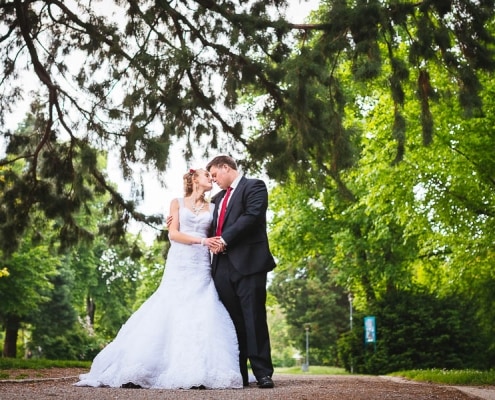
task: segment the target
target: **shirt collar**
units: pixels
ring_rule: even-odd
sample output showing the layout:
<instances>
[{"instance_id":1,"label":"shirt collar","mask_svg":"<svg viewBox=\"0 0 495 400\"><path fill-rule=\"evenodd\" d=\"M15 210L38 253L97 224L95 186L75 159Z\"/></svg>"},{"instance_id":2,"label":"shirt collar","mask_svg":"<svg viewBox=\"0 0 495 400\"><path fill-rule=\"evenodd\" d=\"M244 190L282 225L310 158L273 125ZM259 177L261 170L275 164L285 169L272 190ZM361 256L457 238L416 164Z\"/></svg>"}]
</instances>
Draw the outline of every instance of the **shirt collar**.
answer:
<instances>
[{"instance_id":1,"label":"shirt collar","mask_svg":"<svg viewBox=\"0 0 495 400\"><path fill-rule=\"evenodd\" d=\"M232 191L234 191L239 183L239 182L242 177L240 174L239 174L236 179L232 182L230 186L232 189Z\"/></svg>"}]
</instances>

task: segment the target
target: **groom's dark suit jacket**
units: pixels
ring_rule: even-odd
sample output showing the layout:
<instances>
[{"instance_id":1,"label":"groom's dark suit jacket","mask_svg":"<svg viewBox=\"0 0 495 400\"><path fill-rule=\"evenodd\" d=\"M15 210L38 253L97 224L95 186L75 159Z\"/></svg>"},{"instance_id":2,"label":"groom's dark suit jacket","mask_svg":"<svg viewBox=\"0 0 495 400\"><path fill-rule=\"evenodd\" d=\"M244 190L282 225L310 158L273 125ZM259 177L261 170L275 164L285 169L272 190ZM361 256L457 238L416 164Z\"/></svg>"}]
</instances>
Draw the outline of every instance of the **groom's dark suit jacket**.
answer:
<instances>
[{"instance_id":1,"label":"groom's dark suit jacket","mask_svg":"<svg viewBox=\"0 0 495 400\"><path fill-rule=\"evenodd\" d=\"M232 194L227 208L223 226L222 237L227 244L227 255L231 263L240 274L245 276L256 273L272 271L276 264L270 251L266 229L266 213L268 205L268 195L265 183L258 179L249 179L243 176ZM220 202L226 192L224 190L215 195L212 200L216 205L213 217L213 233L216 229ZM213 264L216 262L214 257Z\"/></svg>"}]
</instances>

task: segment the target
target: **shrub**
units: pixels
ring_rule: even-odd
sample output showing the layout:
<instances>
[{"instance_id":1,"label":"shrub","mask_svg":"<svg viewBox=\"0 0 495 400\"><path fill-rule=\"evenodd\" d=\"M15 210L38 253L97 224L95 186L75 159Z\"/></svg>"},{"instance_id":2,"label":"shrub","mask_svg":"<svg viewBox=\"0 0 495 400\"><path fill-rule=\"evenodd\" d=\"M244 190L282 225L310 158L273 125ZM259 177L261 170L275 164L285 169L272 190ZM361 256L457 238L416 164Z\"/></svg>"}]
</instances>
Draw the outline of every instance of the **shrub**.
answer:
<instances>
[{"instance_id":1,"label":"shrub","mask_svg":"<svg viewBox=\"0 0 495 400\"><path fill-rule=\"evenodd\" d=\"M367 314L376 316L377 344L364 346L364 327L357 323L351 334L343 335L338 342L338 358L346 370L350 370L351 360L354 372L376 374L383 374L400 370L434 368L461 369L469 368L488 369L490 356L486 352L487 338L482 335L476 317L476 313L471 304L459 297L452 296L440 298L420 290L390 292L370 307Z\"/></svg>"}]
</instances>

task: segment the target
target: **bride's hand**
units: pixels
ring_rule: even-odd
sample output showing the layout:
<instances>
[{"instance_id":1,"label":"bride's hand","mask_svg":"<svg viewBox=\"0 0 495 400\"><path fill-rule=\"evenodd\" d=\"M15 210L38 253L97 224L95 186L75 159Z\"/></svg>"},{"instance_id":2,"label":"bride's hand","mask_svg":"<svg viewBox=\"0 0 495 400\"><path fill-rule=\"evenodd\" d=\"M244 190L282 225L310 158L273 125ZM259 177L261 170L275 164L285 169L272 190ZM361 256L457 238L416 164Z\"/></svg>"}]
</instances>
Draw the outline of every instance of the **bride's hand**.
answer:
<instances>
[{"instance_id":1,"label":"bride's hand","mask_svg":"<svg viewBox=\"0 0 495 400\"><path fill-rule=\"evenodd\" d=\"M206 239L206 242L209 248L212 253L216 254L220 253L224 251L225 247L223 243L220 239L220 237L214 237Z\"/></svg>"}]
</instances>

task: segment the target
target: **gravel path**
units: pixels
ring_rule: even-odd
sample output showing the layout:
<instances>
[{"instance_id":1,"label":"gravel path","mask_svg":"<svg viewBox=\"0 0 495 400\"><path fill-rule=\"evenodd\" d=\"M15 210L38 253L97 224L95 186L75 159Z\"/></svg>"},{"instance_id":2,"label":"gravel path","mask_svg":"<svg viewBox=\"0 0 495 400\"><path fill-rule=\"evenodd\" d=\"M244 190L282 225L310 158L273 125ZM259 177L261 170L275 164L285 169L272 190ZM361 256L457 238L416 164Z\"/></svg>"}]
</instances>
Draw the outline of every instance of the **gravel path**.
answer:
<instances>
[{"instance_id":1,"label":"gravel path","mask_svg":"<svg viewBox=\"0 0 495 400\"><path fill-rule=\"evenodd\" d=\"M0 381L0 400L30 399L49 400L57 399L72 400L108 400L112 399L153 400L266 400L307 400L311 399L340 400L387 400L392 399L429 400L471 400L476 399L495 400L495 386L485 387L456 387L425 383L412 382L402 379L384 377L355 375L349 376L274 375L275 389L258 389L254 383L248 388L233 390L175 390L96 388L78 387L72 386L77 380L76 376L67 377L35 378Z\"/></svg>"}]
</instances>

